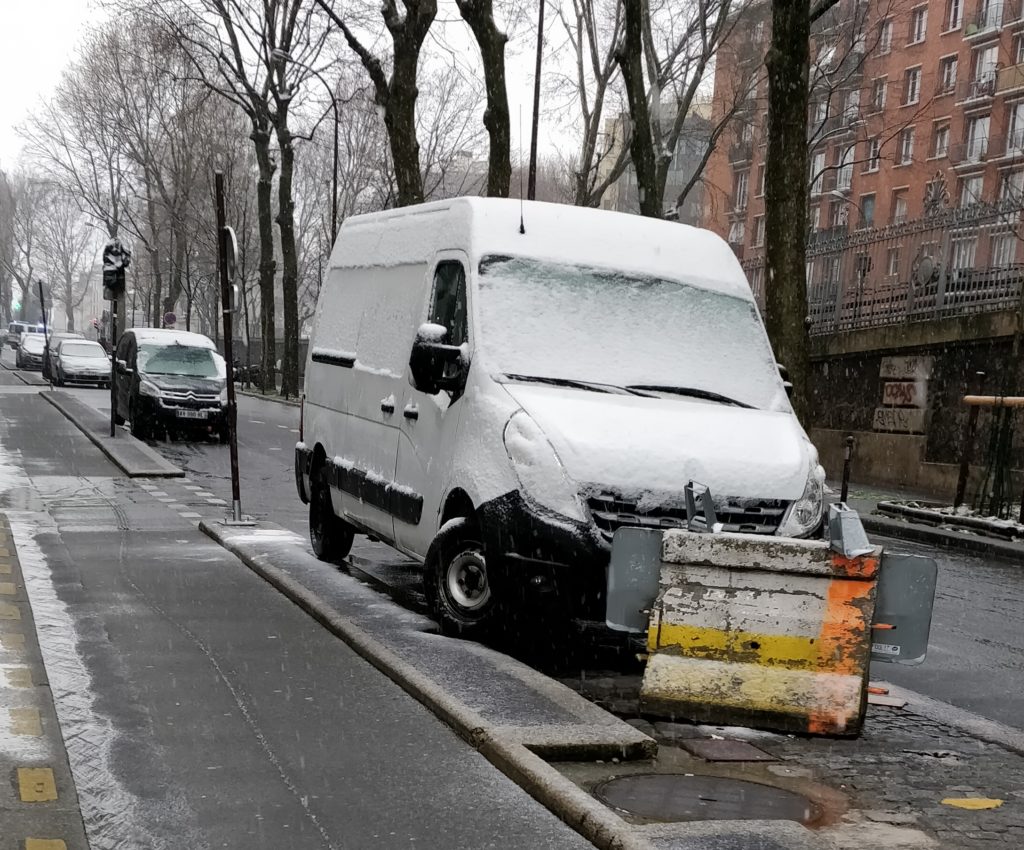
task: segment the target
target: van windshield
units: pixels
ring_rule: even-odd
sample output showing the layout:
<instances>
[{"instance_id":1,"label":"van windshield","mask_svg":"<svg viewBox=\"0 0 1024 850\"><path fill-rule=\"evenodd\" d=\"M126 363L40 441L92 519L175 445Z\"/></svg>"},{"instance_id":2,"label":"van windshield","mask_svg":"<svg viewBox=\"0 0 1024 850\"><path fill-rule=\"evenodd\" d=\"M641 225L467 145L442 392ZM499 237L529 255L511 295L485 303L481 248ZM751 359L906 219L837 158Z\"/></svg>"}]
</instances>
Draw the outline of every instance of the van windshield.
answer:
<instances>
[{"instance_id":1,"label":"van windshield","mask_svg":"<svg viewBox=\"0 0 1024 850\"><path fill-rule=\"evenodd\" d=\"M205 348L176 344L160 346L160 345L139 345L137 361L139 370L150 375L170 375L211 378L220 377L219 370L212 350Z\"/></svg>"},{"instance_id":2,"label":"van windshield","mask_svg":"<svg viewBox=\"0 0 1024 850\"><path fill-rule=\"evenodd\" d=\"M675 280L665 280L631 273L550 263L523 258L488 256L480 261L478 286L481 329L478 344L487 359L489 369L503 374L623 387L672 388L694 391L681 394L713 400L715 396L759 409L790 410L765 331L752 302Z\"/></svg>"}]
</instances>

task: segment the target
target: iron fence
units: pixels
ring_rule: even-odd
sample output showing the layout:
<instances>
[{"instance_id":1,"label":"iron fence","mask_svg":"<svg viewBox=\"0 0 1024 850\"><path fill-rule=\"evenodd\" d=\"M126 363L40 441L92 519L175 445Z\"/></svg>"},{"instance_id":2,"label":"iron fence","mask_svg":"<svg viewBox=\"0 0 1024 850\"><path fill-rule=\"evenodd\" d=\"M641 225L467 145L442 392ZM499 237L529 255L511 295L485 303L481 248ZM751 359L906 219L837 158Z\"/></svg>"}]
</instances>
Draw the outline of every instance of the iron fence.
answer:
<instances>
[{"instance_id":1,"label":"iron fence","mask_svg":"<svg viewBox=\"0 0 1024 850\"><path fill-rule=\"evenodd\" d=\"M929 217L872 229L834 228L812 234L807 246L807 278L810 333L817 335L887 325L1019 308L1024 285L1024 249L1020 225L1024 219L1019 201L947 209ZM760 248L755 255L747 254L742 263L759 304L764 309L764 256Z\"/></svg>"}]
</instances>

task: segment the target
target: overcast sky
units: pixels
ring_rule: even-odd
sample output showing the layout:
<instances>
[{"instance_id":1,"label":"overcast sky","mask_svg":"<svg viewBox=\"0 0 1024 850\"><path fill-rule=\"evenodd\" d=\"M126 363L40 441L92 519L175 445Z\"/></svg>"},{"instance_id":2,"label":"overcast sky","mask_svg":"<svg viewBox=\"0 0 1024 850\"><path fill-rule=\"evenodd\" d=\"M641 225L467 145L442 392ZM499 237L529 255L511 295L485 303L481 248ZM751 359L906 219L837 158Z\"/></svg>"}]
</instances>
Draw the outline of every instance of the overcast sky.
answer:
<instances>
[{"instance_id":1,"label":"overcast sky","mask_svg":"<svg viewBox=\"0 0 1024 850\"><path fill-rule=\"evenodd\" d=\"M21 142L13 130L16 125L23 122L28 112L39 99L48 95L59 79L61 71L71 56L87 22L98 20L100 15L92 0L4 0L3 24L0 28L0 80L4 81L0 94L0 167L7 169L15 165Z\"/></svg>"}]
</instances>

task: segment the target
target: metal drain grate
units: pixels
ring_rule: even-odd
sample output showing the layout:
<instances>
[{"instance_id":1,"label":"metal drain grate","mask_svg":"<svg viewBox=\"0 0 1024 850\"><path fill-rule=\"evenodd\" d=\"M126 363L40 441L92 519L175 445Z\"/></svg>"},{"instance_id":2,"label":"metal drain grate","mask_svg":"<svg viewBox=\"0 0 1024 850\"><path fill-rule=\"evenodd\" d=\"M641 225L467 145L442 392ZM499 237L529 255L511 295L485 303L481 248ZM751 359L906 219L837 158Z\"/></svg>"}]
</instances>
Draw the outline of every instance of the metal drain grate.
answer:
<instances>
[{"instance_id":1,"label":"metal drain grate","mask_svg":"<svg viewBox=\"0 0 1024 850\"><path fill-rule=\"evenodd\" d=\"M666 822L705 820L792 820L807 825L822 816L819 807L810 800L794 792L759 783L723 777L674 774L638 774L615 778L600 784L594 791L595 796L607 805L627 814L653 821Z\"/></svg>"}]
</instances>

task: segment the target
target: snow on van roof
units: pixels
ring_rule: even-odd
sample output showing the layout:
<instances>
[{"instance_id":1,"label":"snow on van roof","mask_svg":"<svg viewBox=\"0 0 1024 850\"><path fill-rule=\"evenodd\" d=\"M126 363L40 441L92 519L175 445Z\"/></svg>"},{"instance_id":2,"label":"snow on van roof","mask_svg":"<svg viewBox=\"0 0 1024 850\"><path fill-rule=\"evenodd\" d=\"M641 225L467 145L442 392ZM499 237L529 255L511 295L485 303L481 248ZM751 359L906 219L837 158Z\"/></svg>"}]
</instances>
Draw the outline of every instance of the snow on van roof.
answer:
<instances>
[{"instance_id":1,"label":"snow on van roof","mask_svg":"<svg viewBox=\"0 0 1024 850\"><path fill-rule=\"evenodd\" d=\"M709 231L669 221L610 211L533 201L521 202L526 234L519 233L521 201L514 199L465 197L347 218L343 224L331 260L331 266L396 265L428 261L439 249L460 249L466 251L474 262L491 253L600 268L608 268L667 279L683 280L704 288L749 299L753 297L739 262L725 241Z\"/></svg>"},{"instance_id":2,"label":"snow on van roof","mask_svg":"<svg viewBox=\"0 0 1024 850\"><path fill-rule=\"evenodd\" d=\"M167 345L176 343L196 347L212 349L216 348L213 342L204 335L192 332L169 329L145 328L135 328L130 330L140 343L153 342Z\"/></svg>"}]
</instances>

